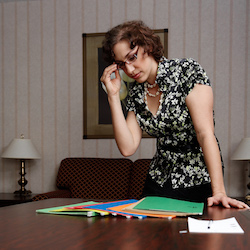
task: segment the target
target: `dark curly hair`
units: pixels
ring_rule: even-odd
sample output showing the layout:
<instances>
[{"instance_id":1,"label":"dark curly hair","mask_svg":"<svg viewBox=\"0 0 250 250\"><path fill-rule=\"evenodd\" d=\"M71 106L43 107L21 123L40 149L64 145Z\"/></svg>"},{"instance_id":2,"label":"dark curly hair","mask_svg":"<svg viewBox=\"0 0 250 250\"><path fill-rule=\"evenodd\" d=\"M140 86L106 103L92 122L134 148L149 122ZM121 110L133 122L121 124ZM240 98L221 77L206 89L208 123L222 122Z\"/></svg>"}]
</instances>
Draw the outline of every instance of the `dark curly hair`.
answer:
<instances>
[{"instance_id":1,"label":"dark curly hair","mask_svg":"<svg viewBox=\"0 0 250 250\"><path fill-rule=\"evenodd\" d=\"M102 43L103 55L105 61L111 64L115 61L114 58L113 48L115 44L116 44L122 40L129 40L131 49L138 45L144 48L145 53L152 55L157 62L159 62L164 53L163 46L158 35L155 34L153 30L148 27L141 21L128 21L113 28L106 33L104 39Z\"/></svg>"}]
</instances>

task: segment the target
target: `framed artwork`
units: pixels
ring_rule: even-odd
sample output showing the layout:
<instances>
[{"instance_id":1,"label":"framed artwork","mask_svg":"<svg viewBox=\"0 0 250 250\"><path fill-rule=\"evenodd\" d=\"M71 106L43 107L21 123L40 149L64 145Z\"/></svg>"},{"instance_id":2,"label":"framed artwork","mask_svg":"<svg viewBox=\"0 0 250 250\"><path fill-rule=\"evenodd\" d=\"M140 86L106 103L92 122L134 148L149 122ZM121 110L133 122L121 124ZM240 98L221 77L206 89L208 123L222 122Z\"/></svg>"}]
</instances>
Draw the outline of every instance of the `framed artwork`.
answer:
<instances>
[{"instance_id":1,"label":"framed artwork","mask_svg":"<svg viewBox=\"0 0 250 250\"><path fill-rule=\"evenodd\" d=\"M102 42L106 33L87 33L82 34L83 42L83 139L107 139L114 138L112 124L111 119L111 115L106 93L104 90L100 81L103 71L108 65L102 58ZM154 30L156 34L158 34L163 44L164 48L164 54L166 58L168 54L168 29L160 29L158 30ZM124 114L126 116L125 104L123 103L127 100L123 100L122 103ZM151 138L146 133L142 133L144 138Z\"/></svg>"}]
</instances>

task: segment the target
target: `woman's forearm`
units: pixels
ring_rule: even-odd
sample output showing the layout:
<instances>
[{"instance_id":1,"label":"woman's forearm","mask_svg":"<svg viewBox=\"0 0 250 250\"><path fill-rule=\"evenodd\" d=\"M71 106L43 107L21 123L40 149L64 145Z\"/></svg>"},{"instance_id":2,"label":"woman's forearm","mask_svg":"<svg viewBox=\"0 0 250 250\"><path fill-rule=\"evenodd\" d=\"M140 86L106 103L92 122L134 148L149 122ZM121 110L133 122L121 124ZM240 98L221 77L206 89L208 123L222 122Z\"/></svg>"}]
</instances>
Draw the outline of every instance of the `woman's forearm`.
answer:
<instances>
[{"instance_id":1,"label":"woman's forearm","mask_svg":"<svg viewBox=\"0 0 250 250\"><path fill-rule=\"evenodd\" d=\"M223 177L223 173L222 169L221 158L219 148L215 137L212 131L209 133L207 133L200 138L198 138L198 140L202 148L206 165L211 179L211 183L213 195L220 193L222 193L226 194Z\"/></svg>"},{"instance_id":2,"label":"woman's forearm","mask_svg":"<svg viewBox=\"0 0 250 250\"><path fill-rule=\"evenodd\" d=\"M134 154L138 147L141 139L141 130L138 125L134 115L130 111L127 117L127 122L126 120L123 113L120 100L118 97L108 97L111 112L113 129L116 142L119 149L122 155L127 156Z\"/></svg>"}]
</instances>

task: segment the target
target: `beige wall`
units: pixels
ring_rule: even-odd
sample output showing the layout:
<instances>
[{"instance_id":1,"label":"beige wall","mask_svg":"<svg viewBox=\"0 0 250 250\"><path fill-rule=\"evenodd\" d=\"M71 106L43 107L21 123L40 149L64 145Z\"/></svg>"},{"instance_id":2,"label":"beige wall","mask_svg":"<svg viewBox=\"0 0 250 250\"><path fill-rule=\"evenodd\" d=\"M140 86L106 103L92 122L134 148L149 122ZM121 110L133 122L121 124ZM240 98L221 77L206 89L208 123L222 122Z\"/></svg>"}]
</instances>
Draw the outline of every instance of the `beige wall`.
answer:
<instances>
[{"instance_id":1,"label":"beige wall","mask_svg":"<svg viewBox=\"0 0 250 250\"><path fill-rule=\"evenodd\" d=\"M14 137L19 137L22 132L27 138L31 138L42 156L41 160L33 161L27 164L27 178L29 182L27 188L36 193L55 190L55 179L60 161L66 157L121 157L113 140L83 140L82 75L82 33L104 32L113 26L125 20L142 19L146 24L155 29L164 28L169 28L169 57L192 57L198 60L206 70L212 81L214 93L216 118L216 134L220 141L226 166L225 175L225 182L228 193L233 196L240 196L245 194L246 190L245 186L248 181L246 163L234 162L230 161L230 155L243 137L250 136L250 77L248 72L249 62L249 30L250 26L249 22L250 4L248 0L97 0L37 0L32 1L0 1L0 131L0 151L1 153ZM0 192L12 192L18 188L19 170L19 162L0 159ZM132 159L153 157L155 149L155 139L143 139L140 147Z\"/></svg>"}]
</instances>

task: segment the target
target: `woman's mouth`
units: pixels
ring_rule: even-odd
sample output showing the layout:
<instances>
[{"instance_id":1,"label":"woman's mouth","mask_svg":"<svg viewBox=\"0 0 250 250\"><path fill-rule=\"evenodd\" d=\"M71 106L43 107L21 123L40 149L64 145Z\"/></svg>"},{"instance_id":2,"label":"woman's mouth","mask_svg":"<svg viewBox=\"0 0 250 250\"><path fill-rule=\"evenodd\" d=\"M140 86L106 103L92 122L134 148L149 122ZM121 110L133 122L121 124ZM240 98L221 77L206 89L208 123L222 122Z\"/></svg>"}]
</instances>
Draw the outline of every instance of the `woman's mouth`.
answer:
<instances>
[{"instance_id":1,"label":"woman's mouth","mask_svg":"<svg viewBox=\"0 0 250 250\"><path fill-rule=\"evenodd\" d=\"M133 79L138 79L140 76L140 72L132 76Z\"/></svg>"}]
</instances>

